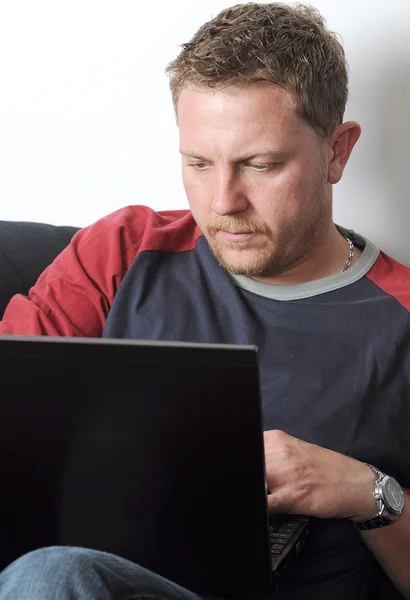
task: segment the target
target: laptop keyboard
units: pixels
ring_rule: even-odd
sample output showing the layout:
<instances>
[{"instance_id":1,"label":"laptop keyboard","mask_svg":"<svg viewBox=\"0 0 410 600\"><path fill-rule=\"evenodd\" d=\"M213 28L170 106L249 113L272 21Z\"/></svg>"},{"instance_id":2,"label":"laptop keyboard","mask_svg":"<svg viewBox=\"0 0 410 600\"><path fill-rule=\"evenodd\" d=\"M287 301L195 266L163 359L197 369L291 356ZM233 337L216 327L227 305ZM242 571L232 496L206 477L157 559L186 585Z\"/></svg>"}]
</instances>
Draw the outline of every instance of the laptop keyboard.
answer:
<instances>
[{"instance_id":1,"label":"laptop keyboard","mask_svg":"<svg viewBox=\"0 0 410 600\"><path fill-rule=\"evenodd\" d=\"M299 526L299 523L295 522L284 522L282 519L275 522L272 518L269 522L269 533L272 556L278 556L281 554Z\"/></svg>"}]
</instances>

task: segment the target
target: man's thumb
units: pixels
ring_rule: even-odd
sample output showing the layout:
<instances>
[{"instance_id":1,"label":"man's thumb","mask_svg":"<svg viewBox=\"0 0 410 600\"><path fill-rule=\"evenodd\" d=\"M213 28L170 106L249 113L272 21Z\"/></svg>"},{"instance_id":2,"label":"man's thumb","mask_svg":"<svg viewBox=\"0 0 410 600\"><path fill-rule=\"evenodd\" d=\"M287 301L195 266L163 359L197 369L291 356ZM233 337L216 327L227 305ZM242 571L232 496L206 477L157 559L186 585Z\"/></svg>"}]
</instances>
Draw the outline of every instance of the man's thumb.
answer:
<instances>
[{"instance_id":1,"label":"man's thumb","mask_svg":"<svg viewBox=\"0 0 410 600\"><path fill-rule=\"evenodd\" d=\"M282 507L281 504L279 495L275 493L271 493L267 495L268 508L268 512L271 514L279 513L284 512Z\"/></svg>"}]
</instances>

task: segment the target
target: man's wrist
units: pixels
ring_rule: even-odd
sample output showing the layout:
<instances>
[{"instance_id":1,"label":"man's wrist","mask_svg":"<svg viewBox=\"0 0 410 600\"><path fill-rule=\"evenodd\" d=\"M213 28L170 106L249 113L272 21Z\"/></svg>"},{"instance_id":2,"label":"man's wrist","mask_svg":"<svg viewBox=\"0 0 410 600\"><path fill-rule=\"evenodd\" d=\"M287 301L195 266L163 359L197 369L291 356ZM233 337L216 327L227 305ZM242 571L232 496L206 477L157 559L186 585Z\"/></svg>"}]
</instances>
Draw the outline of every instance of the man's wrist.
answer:
<instances>
[{"instance_id":1,"label":"man's wrist","mask_svg":"<svg viewBox=\"0 0 410 600\"><path fill-rule=\"evenodd\" d=\"M354 492L354 505L351 516L349 514L349 520L356 522L365 521L374 518L377 514L377 508L374 497L374 492L376 476L372 471L364 462L356 461L358 465L357 485Z\"/></svg>"}]
</instances>

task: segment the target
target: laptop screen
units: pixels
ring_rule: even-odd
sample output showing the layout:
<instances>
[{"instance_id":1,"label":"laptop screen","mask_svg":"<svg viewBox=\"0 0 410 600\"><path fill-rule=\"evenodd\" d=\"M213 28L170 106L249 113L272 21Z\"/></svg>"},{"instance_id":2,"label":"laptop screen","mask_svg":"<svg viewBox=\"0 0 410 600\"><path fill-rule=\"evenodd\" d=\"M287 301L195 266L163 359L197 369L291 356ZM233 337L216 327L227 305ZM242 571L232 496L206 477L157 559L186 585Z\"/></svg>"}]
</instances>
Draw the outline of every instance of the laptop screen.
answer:
<instances>
[{"instance_id":1,"label":"laptop screen","mask_svg":"<svg viewBox=\"0 0 410 600\"><path fill-rule=\"evenodd\" d=\"M0 338L0 374L2 385L0 416L1 477L7 492L3 497L0 514L8 516L0 526L0 537L15 556L30 549L18 542L30 538L35 547L42 545L72 545L96 548L123 556L195 591L204 593L263 592L271 588L271 569L268 542L262 429L256 348L251 347L177 343L49 338L5 338Z\"/></svg>"}]
</instances>

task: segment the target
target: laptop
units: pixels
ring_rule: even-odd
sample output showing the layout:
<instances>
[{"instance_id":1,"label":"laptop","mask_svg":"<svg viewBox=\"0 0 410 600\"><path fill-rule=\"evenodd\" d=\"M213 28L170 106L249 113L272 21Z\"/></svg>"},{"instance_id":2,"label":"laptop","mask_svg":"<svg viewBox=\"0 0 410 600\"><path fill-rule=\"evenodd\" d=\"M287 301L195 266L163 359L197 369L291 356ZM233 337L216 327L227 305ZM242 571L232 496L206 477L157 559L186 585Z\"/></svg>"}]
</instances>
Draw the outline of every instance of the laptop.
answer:
<instances>
[{"instance_id":1,"label":"laptop","mask_svg":"<svg viewBox=\"0 0 410 600\"><path fill-rule=\"evenodd\" d=\"M0 476L4 492L0 496L0 561L6 562L38 546L69 545L94 548L123 556L200 594L245 597L272 592L286 565L301 551L309 531L310 519L286 515L268 517L257 350L254 346L242 346L104 339L0 336Z\"/></svg>"}]
</instances>

